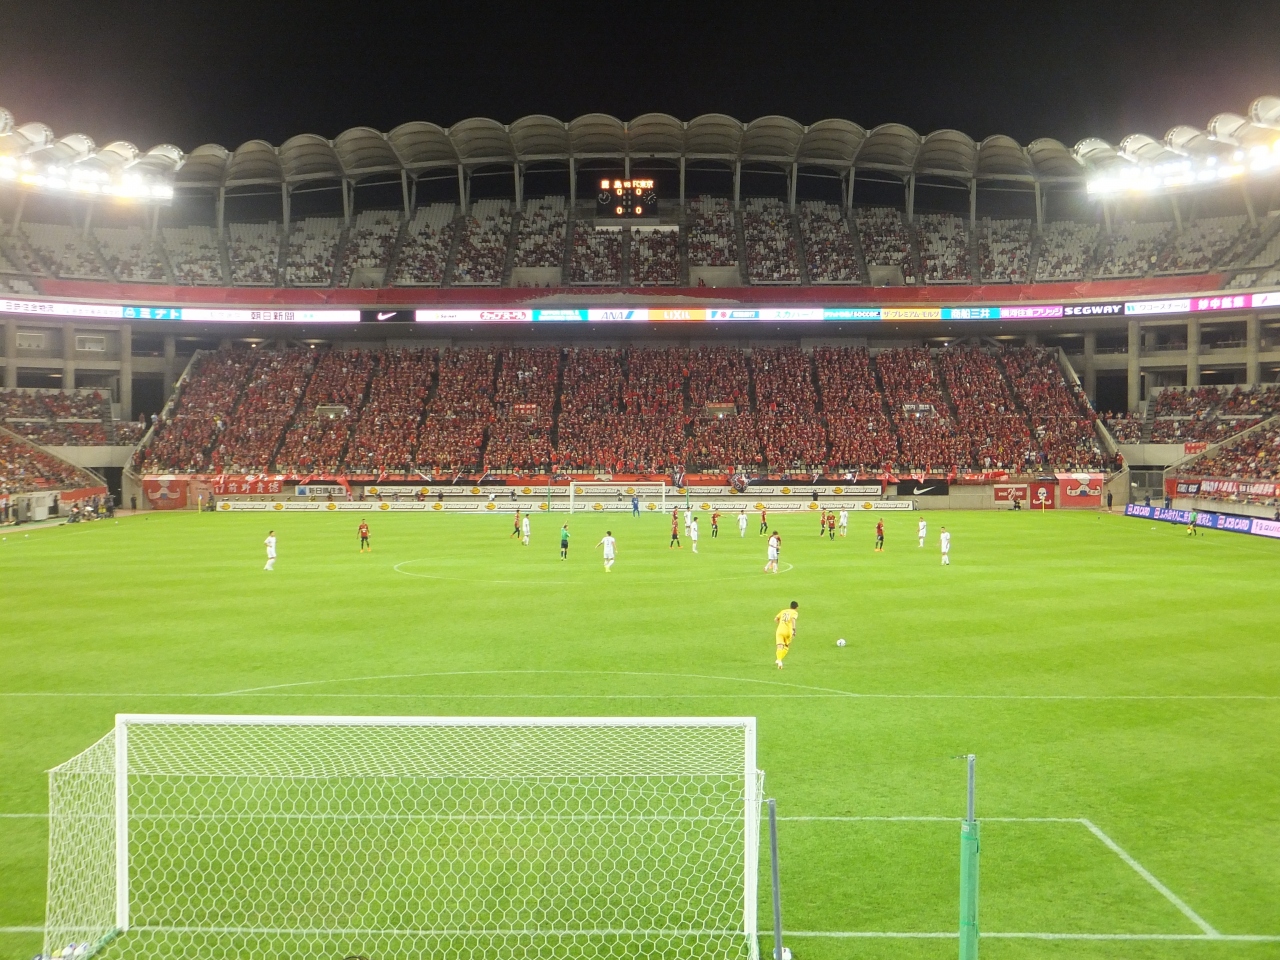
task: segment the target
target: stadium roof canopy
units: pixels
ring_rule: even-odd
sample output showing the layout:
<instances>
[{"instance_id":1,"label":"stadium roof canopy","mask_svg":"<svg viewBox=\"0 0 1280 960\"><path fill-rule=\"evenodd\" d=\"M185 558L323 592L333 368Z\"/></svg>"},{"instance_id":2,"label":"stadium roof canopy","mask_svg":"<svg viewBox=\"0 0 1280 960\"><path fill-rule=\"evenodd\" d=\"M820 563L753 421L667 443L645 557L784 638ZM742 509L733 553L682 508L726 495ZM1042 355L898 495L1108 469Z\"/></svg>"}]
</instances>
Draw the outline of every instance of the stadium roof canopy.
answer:
<instances>
[{"instance_id":1,"label":"stadium roof canopy","mask_svg":"<svg viewBox=\"0 0 1280 960\"><path fill-rule=\"evenodd\" d=\"M316 134L300 134L278 146L252 139L233 150L209 143L184 156L174 147L160 146L144 154L122 141L98 150L90 139L78 133L57 139L48 127L34 122L18 126L8 112L0 108L0 168L32 165L114 172L127 167L168 179L180 190L225 190L274 185L287 192L315 181L342 181L345 190L357 183L399 179L404 184L435 171L456 171L460 182L482 167L511 166L518 173L533 164L564 164L570 171L589 161L610 161L629 170L633 161L665 158L684 169L687 162L723 164L739 172L745 166L773 166L793 175L802 168L818 168L850 178L900 179L913 185L918 177L968 185L997 181L1041 185L1082 186L1092 175L1107 176L1130 167L1221 157L1249 150L1272 149L1280 137L1280 97L1266 96L1254 100L1247 117L1226 113L1214 117L1204 129L1174 126L1161 141L1138 133L1125 138L1116 146L1091 137L1070 148L1053 139L1038 139L1024 147L1009 136L995 135L978 142L958 130L941 130L923 135L902 124L887 123L868 130L849 120L829 119L806 125L783 116L766 116L745 123L724 114L707 114L685 121L660 113L647 113L627 122L605 114L588 114L566 122L546 115L527 115L507 125L488 118L467 118L447 128L427 122L407 122L386 133L364 126L345 130L331 141Z\"/></svg>"}]
</instances>

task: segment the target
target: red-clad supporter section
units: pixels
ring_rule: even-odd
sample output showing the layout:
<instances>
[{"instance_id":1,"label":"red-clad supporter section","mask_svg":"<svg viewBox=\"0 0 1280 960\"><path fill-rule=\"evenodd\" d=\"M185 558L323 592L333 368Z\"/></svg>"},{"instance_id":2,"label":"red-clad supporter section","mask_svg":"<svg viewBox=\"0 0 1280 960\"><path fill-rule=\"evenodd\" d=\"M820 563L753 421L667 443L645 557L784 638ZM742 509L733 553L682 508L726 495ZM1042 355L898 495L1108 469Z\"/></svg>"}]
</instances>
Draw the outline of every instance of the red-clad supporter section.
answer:
<instances>
[{"instance_id":1,"label":"red-clad supporter section","mask_svg":"<svg viewBox=\"0 0 1280 960\"><path fill-rule=\"evenodd\" d=\"M148 446L137 453L134 466L144 474L301 475L372 478L521 477L567 474L665 475L678 470L713 476L939 476L977 482L1047 471L1094 473L1113 466L1094 434L1095 415L1077 385L1066 380L1053 352L1031 348L1006 352L993 347L897 348L870 353L865 348L731 347L617 349L548 347L340 350L226 348L201 357Z\"/></svg>"},{"instance_id":2,"label":"red-clad supporter section","mask_svg":"<svg viewBox=\"0 0 1280 960\"><path fill-rule=\"evenodd\" d=\"M0 429L0 494L13 494L49 490L68 490L96 488L97 482L91 474L44 451L16 435Z\"/></svg>"},{"instance_id":3,"label":"red-clad supporter section","mask_svg":"<svg viewBox=\"0 0 1280 960\"><path fill-rule=\"evenodd\" d=\"M531 304L548 297L578 296L585 301L599 296L599 289L589 293L581 288L420 287L366 288L302 288L171 286L41 278L35 281L43 295L56 298L131 303L292 307L469 306ZM1137 279L1019 284L895 286L891 288L831 285L767 287L688 287L669 291L682 297L756 305L895 303L1011 303L1025 301L1060 303L1071 300L1113 300L1222 290L1225 275L1213 273L1187 276L1152 277ZM659 294L651 287L610 288L610 293L630 293L651 302Z\"/></svg>"}]
</instances>

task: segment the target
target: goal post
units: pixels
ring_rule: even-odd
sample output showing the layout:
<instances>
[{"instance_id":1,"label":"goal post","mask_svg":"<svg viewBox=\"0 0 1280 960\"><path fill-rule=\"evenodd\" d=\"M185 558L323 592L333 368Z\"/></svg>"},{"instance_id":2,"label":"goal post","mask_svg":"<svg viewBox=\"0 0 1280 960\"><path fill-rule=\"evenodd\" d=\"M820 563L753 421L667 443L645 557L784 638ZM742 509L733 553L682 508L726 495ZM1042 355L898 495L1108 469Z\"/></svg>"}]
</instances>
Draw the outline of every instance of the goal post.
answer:
<instances>
[{"instance_id":1,"label":"goal post","mask_svg":"<svg viewBox=\"0 0 1280 960\"><path fill-rule=\"evenodd\" d=\"M119 715L112 733L50 772L49 878L45 954L106 955L189 960L364 957L555 958L688 957L759 960L757 909L762 774L756 769L755 718L508 718Z\"/></svg>"}]
</instances>

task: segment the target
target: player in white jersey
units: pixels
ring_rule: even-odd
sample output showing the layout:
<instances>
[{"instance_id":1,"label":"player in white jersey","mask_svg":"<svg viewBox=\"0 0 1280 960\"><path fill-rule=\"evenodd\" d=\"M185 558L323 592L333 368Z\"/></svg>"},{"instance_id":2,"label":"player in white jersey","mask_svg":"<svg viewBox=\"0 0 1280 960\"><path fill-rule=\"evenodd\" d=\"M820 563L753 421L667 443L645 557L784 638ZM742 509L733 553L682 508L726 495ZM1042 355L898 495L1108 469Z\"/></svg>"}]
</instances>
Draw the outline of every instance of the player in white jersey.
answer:
<instances>
[{"instance_id":1,"label":"player in white jersey","mask_svg":"<svg viewBox=\"0 0 1280 960\"><path fill-rule=\"evenodd\" d=\"M690 509L685 509L683 516L683 526L685 535L689 536L691 532L692 514Z\"/></svg>"},{"instance_id":2,"label":"player in white jersey","mask_svg":"<svg viewBox=\"0 0 1280 960\"><path fill-rule=\"evenodd\" d=\"M741 510L737 521L740 534L740 537L745 537L745 535L748 523L748 518L745 509Z\"/></svg>"},{"instance_id":3,"label":"player in white jersey","mask_svg":"<svg viewBox=\"0 0 1280 960\"><path fill-rule=\"evenodd\" d=\"M264 570L269 571L273 570L277 554L277 540L273 530L270 530L267 537L264 542L266 549L266 563Z\"/></svg>"},{"instance_id":4,"label":"player in white jersey","mask_svg":"<svg viewBox=\"0 0 1280 960\"><path fill-rule=\"evenodd\" d=\"M698 553L698 524L697 517L693 517L689 529L690 537L692 544L692 553Z\"/></svg>"},{"instance_id":5,"label":"player in white jersey","mask_svg":"<svg viewBox=\"0 0 1280 960\"><path fill-rule=\"evenodd\" d=\"M940 536L941 552L941 561L942 565L950 565L949 554L951 536L944 526L942 527Z\"/></svg>"},{"instance_id":6,"label":"player in white jersey","mask_svg":"<svg viewBox=\"0 0 1280 960\"><path fill-rule=\"evenodd\" d=\"M606 573L611 572L611 568L615 561L616 541L611 532L607 530L605 536L598 542L597 547L603 547L603 558L604 568Z\"/></svg>"},{"instance_id":7,"label":"player in white jersey","mask_svg":"<svg viewBox=\"0 0 1280 960\"><path fill-rule=\"evenodd\" d=\"M926 539L927 531L927 524L925 519L921 518L918 522L918 533L919 547L923 548Z\"/></svg>"},{"instance_id":8,"label":"player in white jersey","mask_svg":"<svg viewBox=\"0 0 1280 960\"><path fill-rule=\"evenodd\" d=\"M779 567L780 538L776 532L772 532L769 537L768 541L767 556L767 562L764 568L765 572L769 572L778 573Z\"/></svg>"},{"instance_id":9,"label":"player in white jersey","mask_svg":"<svg viewBox=\"0 0 1280 960\"><path fill-rule=\"evenodd\" d=\"M838 522L839 535L842 537L847 537L848 521L848 512L846 509L842 509L839 513Z\"/></svg>"},{"instance_id":10,"label":"player in white jersey","mask_svg":"<svg viewBox=\"0 0 1280 960\"><path fill-rule=\"evenodd\" d=\"M523 517L521 522L522 540L523 545L528 546L530 538L530 521L527 512Z\"/></svg>"}]
</instances>

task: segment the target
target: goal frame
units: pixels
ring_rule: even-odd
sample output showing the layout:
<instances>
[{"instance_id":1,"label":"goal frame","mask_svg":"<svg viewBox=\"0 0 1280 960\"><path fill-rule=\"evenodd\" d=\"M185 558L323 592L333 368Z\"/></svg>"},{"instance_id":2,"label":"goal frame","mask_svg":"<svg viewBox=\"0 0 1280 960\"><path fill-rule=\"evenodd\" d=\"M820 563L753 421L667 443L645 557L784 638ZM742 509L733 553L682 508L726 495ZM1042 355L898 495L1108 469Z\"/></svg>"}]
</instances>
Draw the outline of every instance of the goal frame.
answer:
<instances>
[{"instance_id":1,"label":"goal frame","mask_svg":"<svg viewBox=\"0 0 1280 960\"><path fill-rule=\"evenodd\" d=\"M169 725L403 727L738 727L744 731L743 783L744 787L743 824L742 931L747 940L750 960L759 960L758 903L758 880L762 777L756 765L756 717L453 717L173 714L117 714L115 722L115 759L114 784L116 927L112 937L122 935L130 929L129 795L129 727L136 725Z\"/></svg>"}]
</instances>

